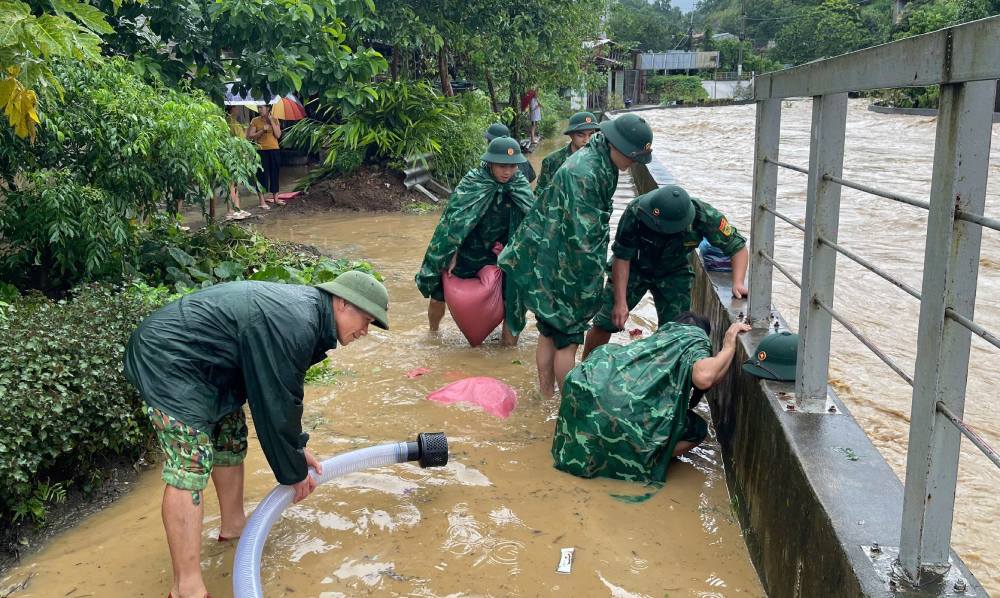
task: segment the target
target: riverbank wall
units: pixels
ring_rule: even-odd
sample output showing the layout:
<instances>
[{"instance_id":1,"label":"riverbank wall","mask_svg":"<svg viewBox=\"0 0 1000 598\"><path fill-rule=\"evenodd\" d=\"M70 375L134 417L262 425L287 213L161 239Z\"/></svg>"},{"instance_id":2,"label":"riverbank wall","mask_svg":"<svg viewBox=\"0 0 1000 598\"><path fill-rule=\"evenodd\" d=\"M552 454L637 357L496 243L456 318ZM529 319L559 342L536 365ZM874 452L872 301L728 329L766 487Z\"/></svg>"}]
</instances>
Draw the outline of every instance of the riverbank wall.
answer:
<instances>
[{"instance_id":1,"label":"riverbank wall","mask_svg":"<svg viewBox=\"0 0 1000 598\"><path fill-rule=\"evenodd\" d=\"M725 380L708 394L713 423L722 451L729 491L751 558L765 590L771 598L886 596L938 596L943 595L988 596L957 555L951 555L954 566L941 582L921 589L903 588L890 572L900 537L903 487L893 471L832 388L825 404L806 409L794 407L794 383L764 381L745 374L738 365L748 358L764 335L789 328L777 311L770 324L739 336L735 361ZM713 346L718 349L727 328L747 311L747 300L732 298L730 273L707 272L696 259L696 279L692 293L692 309L711 319ZM646 166L634 164L631 174L638 195L677 181L656 160ZM965 580L965 591L955 591L958 580Z\"/></svg>"}]
</instances>

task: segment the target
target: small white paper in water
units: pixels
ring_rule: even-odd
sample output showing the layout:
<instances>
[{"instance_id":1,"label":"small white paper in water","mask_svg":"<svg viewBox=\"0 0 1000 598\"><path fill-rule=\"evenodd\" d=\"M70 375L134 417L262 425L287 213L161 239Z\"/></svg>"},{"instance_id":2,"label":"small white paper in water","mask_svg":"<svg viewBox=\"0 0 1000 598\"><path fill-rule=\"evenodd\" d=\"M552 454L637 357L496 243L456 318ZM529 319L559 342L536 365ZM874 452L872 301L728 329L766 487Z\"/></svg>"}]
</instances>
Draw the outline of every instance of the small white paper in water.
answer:
<instances>
[{"instance_id":1,"label":"small white paper in water","mask_svg":"<svg viewBox=\"0 0 1000 598\"><path fill-rule=\"evenodd\" d=\"M556 570L557 573L566 574L571 573L573 559L575 548L561 548L561 557Z\"/></svg>"}]
</instances>

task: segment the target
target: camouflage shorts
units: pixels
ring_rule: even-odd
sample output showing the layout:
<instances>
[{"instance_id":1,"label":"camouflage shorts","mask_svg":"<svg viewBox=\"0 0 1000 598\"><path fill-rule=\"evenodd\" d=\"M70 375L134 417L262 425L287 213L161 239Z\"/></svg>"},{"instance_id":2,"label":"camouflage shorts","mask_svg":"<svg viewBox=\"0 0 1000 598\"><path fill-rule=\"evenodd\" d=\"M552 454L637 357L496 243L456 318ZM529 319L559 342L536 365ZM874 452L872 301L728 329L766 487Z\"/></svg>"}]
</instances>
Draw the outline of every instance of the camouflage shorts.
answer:
<instances>
[{"instance_id":1,"label":"camouflage shorts","mask_svg":"<svg viewBox=\"0 0 1000 598\"><path fill-rule=\"evenodd\" d=\"M584 333L566 333L557 329L536 317L536 324L539 334L551 339L557 350L560 350L574 344L579 345L584 343Z\"/></svg>"},{"instance_id":2,"label":"camouflage shorts","mask_svg":"<svg viewBox=\"0 0 1000 598\"><path fill-rule=\"evenodd\" d=\"M246 457L248 430L243 408L224 416L215 426L210 435L181 422L161 411L147 405L146 412L152 423L159 445L165 456L162 478L167 485L180 489L191 491L195 504L200 504L200 493L206 487L214 464L223 467L240 465Z\"/></svg>"},{"instance_id":3,"label":"camouflage shorts","mask_svg":"<svg viewBox=\"0 0 1000 598\"><path fill-rule=\"evenodd\" d=\"M652 294L657 314L659 327L670 321L681 313L690 309L693 275L684 272L658 279L650 279L632 272L629 277L626 290L626 300L629 311L632 311L648 290ZM608 332L617 332L621 330L614 326L611 319L614 302L613 286L609 277L604 288L600 310L593 320L594 326Z\"/></svg>"}]
</instances>

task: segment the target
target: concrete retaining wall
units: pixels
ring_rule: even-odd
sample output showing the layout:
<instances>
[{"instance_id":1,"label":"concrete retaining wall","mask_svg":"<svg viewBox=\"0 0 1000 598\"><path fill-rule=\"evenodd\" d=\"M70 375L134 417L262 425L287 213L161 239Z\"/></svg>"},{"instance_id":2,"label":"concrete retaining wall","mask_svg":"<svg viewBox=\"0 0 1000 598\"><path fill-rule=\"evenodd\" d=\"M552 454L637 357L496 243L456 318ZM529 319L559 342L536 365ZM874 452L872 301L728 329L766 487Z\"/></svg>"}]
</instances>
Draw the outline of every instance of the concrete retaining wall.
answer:
<instances>
[{"instance_id":1,"label":"concrete retaining wall","mask_svg":"<svg viewBox=\"0 0 1000 598\"><path fill-rule=\"evenodd\" d=\"M886 596L898 595L888 572L900 535L903 485L831 388L828 405L816 412L788 411L786 406L794 391L794 384L762 381L745 374L738 366L731 369L726 380L709 393L713 422L722 449L728 485L751 557L765 589L771 598ZM712 340L718 349L725 331L747 307L745 300L732 299L729 273L707 273L697 259L696 280L692 294L692 309L709 317L713 325ZM957 556L952 557L957 567L944 583L921 591L907 591L906 596L935 596L951 592L952 583L960 576L968 581L966 596L987 596ZM639 194L675 181L655 160L649 167L635 165L631 172ZM743 362L769 330L757 329L740 336L735 362ZM877 542L884 549L872 559L867 547ZM782 329L788 329L779 314L775 314Z\"/></svg>"}]
</instances>

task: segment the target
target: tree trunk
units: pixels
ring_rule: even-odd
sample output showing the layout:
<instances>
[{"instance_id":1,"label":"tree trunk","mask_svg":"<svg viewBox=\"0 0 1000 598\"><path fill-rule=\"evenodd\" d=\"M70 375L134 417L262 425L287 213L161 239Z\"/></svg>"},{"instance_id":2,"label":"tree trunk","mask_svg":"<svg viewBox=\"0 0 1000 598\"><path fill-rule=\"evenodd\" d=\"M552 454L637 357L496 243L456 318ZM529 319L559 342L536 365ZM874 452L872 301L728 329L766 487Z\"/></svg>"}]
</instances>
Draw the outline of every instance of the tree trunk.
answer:
<instances>
[{"instance_id":1,"label":"tree trunk","mask_svg":"<svg viewBox=\"0 0 1000 598\"><path fill-rule=\"evenodd\" d=\"M455 95L449 79L447 59L447 46L445 42L439 51L438 58L438 67L441 84L441 90L444 95L450 97Z\"/></svg>"},{"instance_id":2,"label":"tree trunk","mask_svg":"<svg viewBox=\"0 0 1000 598\"><path fill-rule=\"evenodd\" d=\"M487 68L485 71L485 76L491 101L491 108L494 113L499 113L500 111L499 103L496 95L496 91L494 82L491 71Z\"/></svg>"},{"instance_id":3,"label":"tree trunk","mask_svg":"<svg viewBox=\"0 0 1000 598\"><path fill-rule=\"evenodd\" d=\"M510 87L510 93L509 100L510 106L513 110L515 115L510 127L511 135L515 140L519 140L519 126L520 114L519 97L515 88L517 84L512 80Z\"/></svg>"},{"instance_id":4,"label":"tree trunk","mask_svg":"<svg viewBox=\"0 0 1000 598\"><path fill-rule=\"evenodd\" d=\"M390 64L390 73L393 82L397 82L399 75L399 69L401 57L401 49L399 45L392 46L392 60Z\"/></svg>"}]
</instances>

